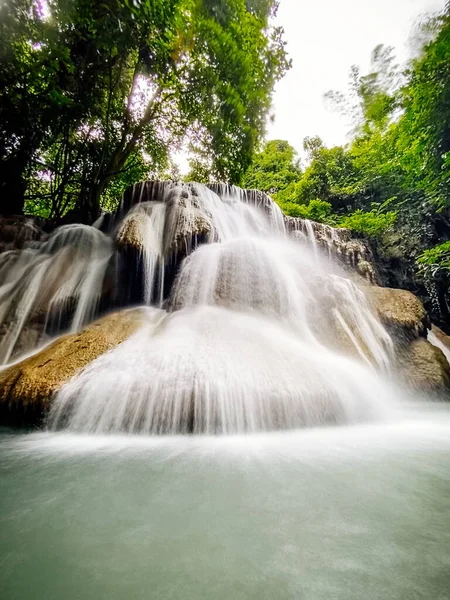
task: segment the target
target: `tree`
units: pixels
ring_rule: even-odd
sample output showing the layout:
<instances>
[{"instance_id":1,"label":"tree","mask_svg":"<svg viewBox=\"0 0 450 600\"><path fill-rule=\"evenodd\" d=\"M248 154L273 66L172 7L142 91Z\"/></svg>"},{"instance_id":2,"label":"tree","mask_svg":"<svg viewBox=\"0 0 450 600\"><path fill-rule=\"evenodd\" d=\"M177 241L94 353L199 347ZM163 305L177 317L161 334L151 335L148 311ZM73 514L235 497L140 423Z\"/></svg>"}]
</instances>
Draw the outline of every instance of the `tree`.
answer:
<instances>
[{"instance_id":1,"label":"tree","mask_svg":"<svg viewBox=\"0 0 450 600\"><path fill-rule=\"evenodd\" d=\"M120 0L51 0L45 17L25 9L22 21L11 21L11 34L4 44L5 53L10 55L17 39L30 46L29 28L50 32L47 37L36 35L28 70L38 74L46 62L52 65L53 80L42 77L45 83L44 102L50 99L48 111L37 110L45 136L38 137L18 170L24 188L32 172L40 170L38 190L36 200L46 187L52 211L57 217L72 208L82 220L91 220L98 214L102 197L114 179L126 172L135 172L143 152L151 170L166 167L170 149L188 139L193 150L208 156L212 176L231 182L239 183L262 133L274 83L288 68L281 29L270 26L269 17L277 9L274 0ZM15 62L6 60L5 76L10 75L10 88L17 86L14 74L23 64L26 52L12 53ZM17 153L13 151L18 132L11 126L4 156L13 163ZM19 93L30 107L35 99L24 84ZM10 109L2 95L6 113Z\"/></svg>"},{"instance_id":2,"label":"tree","mask_svg":"<svg viewBox=\"0 0 450 600\"><path fill-rule=\"evenodd\" d=\"M367 75L362 75L358 66L353 65L350 70L348 92L330 91L325 94L325 99L354 125L353 134L370 134L374 129L383 130L388 126L392 119L393 114L398 105L398 98L397 94L402 81L402 75L399 66L395 63L394 48L379 45L372 51L371 62L371 70Z\"/></svg>"},{"instance_id":3,"label":"tree","mask_svg":"<svg viewBox=\"0 0 450 600\"><path fill-rule=\"evenodd\" d=\"M402 91L402 102L404 109L404 114L400 122L401 136L399 140L398 149L402 164L407 172L409 186L421 189L440 211L450 206L450 2L439 19L433 19L434 26L439 25L436 37L424 47L423 54L412 63L408 71L408 82Z\"/></svg>"},{"instance_id":4,"label":"tree","mask_svg":"<svg viewBox=\"0 0 450 600\"><path fill-rule=\"evenodd\" d=\"M28 178L32 175L34 164L38 157L39 148L48 141L50 127L58 118L60 106L64 100L62 88L66 83L64 75L58 64L58 51L65 53L64 47L55 42L55 31L42 17L39 8L39 4L30 0L5 0L0 7L0 110L0 192L2 199L2 212L7 213L21 212Z\"/></svg>"},{"instance_id":5,"label":"tree","mask_svg":"<svg viewBox=\"0 0 450 600\"><path fill-rule=\"evenodd\" d=\"M308 155L310 163L305 170L301 179L288 187L277 196L281 201L305 204L311 201L317 199L330 203L335 213L347 210L354 202L355 185L358 175L354 166L352 158L344 148L340 147L326 148L321 139L317 138L305 138L304 143L304 148Z\"/></svg>"},{"instance_id":6,"label":"tree","mask_svg":"<svg viewBox=\"0 0 450 600\"><path fill-rule=\"evenodd\" d=\"M283 190L292 183L298 181L301 175L300 163L295 150L287 141L279 140L272 140L265 144L262 151L255 156L252 166L247 172L244 178L243 183L245 187L262 191L274 194Z\"/></svg>"}]
</instances>

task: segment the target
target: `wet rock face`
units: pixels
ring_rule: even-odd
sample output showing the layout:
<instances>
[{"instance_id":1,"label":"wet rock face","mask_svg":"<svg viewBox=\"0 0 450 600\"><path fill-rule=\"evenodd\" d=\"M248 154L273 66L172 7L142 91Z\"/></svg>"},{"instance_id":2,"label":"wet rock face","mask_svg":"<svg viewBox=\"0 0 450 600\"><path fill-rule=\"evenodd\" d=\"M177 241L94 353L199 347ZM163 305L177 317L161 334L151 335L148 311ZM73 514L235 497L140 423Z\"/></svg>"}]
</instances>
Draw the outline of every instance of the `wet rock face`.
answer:
<instances>
[{"instance_id":1,"label":"wet rock face","mask_svg":"<svg viewBox=\"0 0 450 600\"><path fill-rule=\"evenodd\" d=\"M433 324L431 328L432 331L440 342L450 351L450 336L448 335L438 327L437 326Z\"/></svg>"},{"instance_id":2,"label":"wet rock face","mask_svg":"<svg viewBox=\"0 0 450 600\"><path fill-rule=\"evenodd\" d=\"M134 192L127 195L128 201L132 208L121 222L116 235L116 240L119 247L126 248L133 248L143 253L149 248L167 259L177 255L183 258L200 242L218 241L220 236L214 216L199 196L196 189L195 184L178 184L170 182L148 182L135 186Z\"/></svg>"},{"instance_id":3,"label":"wet rock face","mask_svg":"<svg viewBox=\"0 0 450 600\"><path fill-rule=\"evenodd\" d=\"M53 395L63 384L100 355L115 347L135 332L143 322L145 312L141 309L132 309L109 315L93 323L78 333L61 337L39 352L24 360L0 371L0 424L33 424L39 422L46 410Z\"/></svg>"},{"instance_id":4,"label":"wet rock face","mask_svg":"<svg viewBox=\"0 0 450 600\"><path fill-rule=\"evenodd\" d=\"M375 286L364 286L364 291L367 298L374 311L391 335L394 342L395 354L394 371L405 388L412 391L446 400L450 399L450 364L441 350L432 344L426 339L431 325L429 318L420 299L409 291ZM436 327L431 328L436 335ZM450 339L441 332L444 338Z\"/></svg>"},{"instance_id":5,"label":"wet rock face","mask_svg":"<svg viewBox=\"0 0 450 600\"><path fill-rule=\"evenodd\" d=\"M287 232L296 237L305 237L309 242L313 236L315 241L319 247L329 254L333 258L339 261L349 270L354 271L366 281L372 284L379 284L379 278L376 269L372 252L368 244L362 240L353 239L349 230L342 228L336 228L323 224L303 219L285 216L285 225Z\"/></svg>"},{"instance_id":6,"label":"wet rock face","mask_svg":"<svg viewBox=\"0 0 450 600\"><path fill-rule=\"evenodd\" d=\"M33 218L21 216L0 216L0 252L22 249L26 243L38 240L44 235L42 230L38 225Z\"/></svg>"},{"instance_id":7,"label":"wet rock face","mask_svg":"<svg viewBox=\"0 0 450 600\"><path fill-rule=\"evenodd\" d=\"M30 330L40 330L51 335L67 330L75 331L94 319L99 308L110 301L107 295L112 296L110 288L110 264L113 250L111 240L95 228L83 225L68 225L56 229L52 234L34 242L28 242L23 250L0 253L0 365L9 362L23 350L32 350L35 345L27 346L26 341Z\"/></svg>"}]
</instances>

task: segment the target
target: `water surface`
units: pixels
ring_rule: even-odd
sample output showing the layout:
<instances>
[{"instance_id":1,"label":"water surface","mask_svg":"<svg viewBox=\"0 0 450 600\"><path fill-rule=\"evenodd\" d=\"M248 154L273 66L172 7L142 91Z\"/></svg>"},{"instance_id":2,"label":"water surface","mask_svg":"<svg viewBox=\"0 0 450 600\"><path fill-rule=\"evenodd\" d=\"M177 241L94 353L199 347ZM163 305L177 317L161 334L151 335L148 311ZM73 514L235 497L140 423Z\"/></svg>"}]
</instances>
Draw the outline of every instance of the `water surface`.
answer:
<instances>
[{"instance_id":1,"label":"water surface","mask_svg":"<svg viewBox=\"0 0 450 600\"><path fill-rule=\"evenodd\" d=\"M450 599L450 412L443 404L415 408L395 423L224 437L112 437L39 432L29 434L2 430L0 441L0 597L6 600L152 599L277 600L291 599L376 600Z\"/></svg>"}]
</instances>

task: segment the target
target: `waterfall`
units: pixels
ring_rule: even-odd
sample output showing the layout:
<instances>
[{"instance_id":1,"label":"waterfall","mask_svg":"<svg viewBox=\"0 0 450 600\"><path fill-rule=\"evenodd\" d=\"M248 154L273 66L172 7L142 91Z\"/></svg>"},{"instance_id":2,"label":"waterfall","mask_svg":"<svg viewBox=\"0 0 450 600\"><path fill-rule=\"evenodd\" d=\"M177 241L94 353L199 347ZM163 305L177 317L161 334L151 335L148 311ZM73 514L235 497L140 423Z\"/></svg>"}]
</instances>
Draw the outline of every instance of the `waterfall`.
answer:
<instances>
[{"instance_id":1,"label":"waterfall","mask_svg":"<svg viewBox=\"0 0 450 600\"><path fill-rule=\"evenodd\" d=\"M138 303L149 304L144 325L123 343L95 360L62 387L52 402L48 420L49 428L94 433L119 432L160 434L248 432L382 419L391 412L393 393L387 381L392 353L392 340L368 307L364 294L318 244L305 243L290 234L282 213L267 195L224 185L205 186L197 184L139 184L126 195L117 213L96 224L105 231L77 225L56 230L47 240L2 260L10 292L4 291L6 312L17 313L15 335L41 303L47 315L60 315L64 304L71 304L69 328L78 328L95 314L110 264L122 264L115 276L115 299L126 284L136 286Z\"/></svg>"},{"instance_id":2,"label":"waterfall","mask_svg":"<svg viewBox=\"0 0 450 600\"><path fill-rule=\"evenodd\" d=\"M112 253L112 240L95 228L83 225L67 225L56 230L48 238L41 242L34 242L21 252L11 251L0 254L0 321L4 329L0 342L0 364L8 362L22 345L27 350L26 342L21 339L25 334L29 336L34 327L39 333L33 337L33 342L37 344L48 329L63 327L68 330L76 331L95 316L96 308L100 298L107 269Z\"/></svg>"}]
</instances>

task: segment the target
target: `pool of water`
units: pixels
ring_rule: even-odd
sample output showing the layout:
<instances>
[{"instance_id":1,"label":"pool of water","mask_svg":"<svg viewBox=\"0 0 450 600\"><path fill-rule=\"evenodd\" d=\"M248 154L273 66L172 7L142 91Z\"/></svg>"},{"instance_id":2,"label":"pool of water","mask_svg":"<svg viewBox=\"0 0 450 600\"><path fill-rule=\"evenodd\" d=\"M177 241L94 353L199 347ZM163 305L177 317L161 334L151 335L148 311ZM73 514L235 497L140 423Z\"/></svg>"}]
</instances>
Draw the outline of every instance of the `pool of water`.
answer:
<instances>
[{"instance_id":1,"label":"pool of water","mask_svg":"<svg viewBox=\"0 0 450 600\"><path fill-rule=\"evenodd\" d=\"M450 409L443 404L412 407L393 423L232 437L104 437L41 432L25 433L3 430L0 435L0 598L7 600L155 599L160 600L281 600L288 599L365 600L442 600L450 598Z\"/></svg>"}]
</instances>

